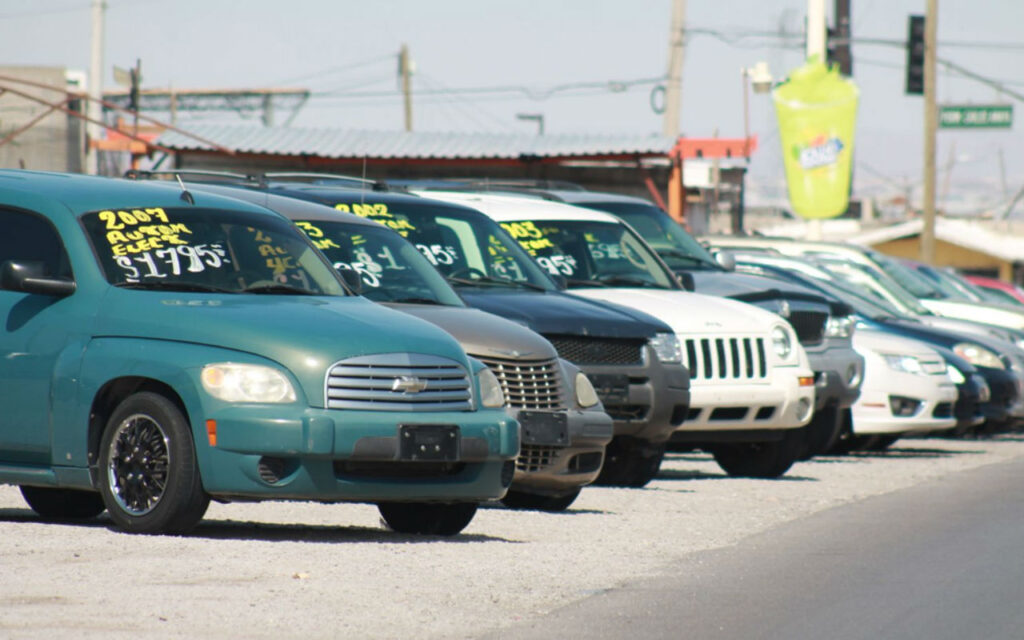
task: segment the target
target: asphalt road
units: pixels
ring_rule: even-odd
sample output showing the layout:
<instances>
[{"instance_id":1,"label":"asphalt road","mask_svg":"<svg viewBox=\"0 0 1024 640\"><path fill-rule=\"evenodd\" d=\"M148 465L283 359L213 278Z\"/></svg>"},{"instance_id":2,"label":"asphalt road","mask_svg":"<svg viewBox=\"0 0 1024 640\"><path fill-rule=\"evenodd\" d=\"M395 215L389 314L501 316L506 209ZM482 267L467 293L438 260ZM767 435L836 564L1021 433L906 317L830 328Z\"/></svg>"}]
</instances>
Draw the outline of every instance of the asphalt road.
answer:
<instances>
[{"instance_id":1,"label":"asphalt road","mask_svg":"<svg viewBox=\"0 0 1024 640\"><path fill-rule=\"evenodd\" d=\"M491 637L506 639L581 637L592 639L629 637L707 639L915 639L1024 639L1024 459L967 471L902 490L834 508L790 522L724 549L692 554L674 565L666 577L641 581L588 598L520 626L505 629Z\"/></svg>"}]
</instances>

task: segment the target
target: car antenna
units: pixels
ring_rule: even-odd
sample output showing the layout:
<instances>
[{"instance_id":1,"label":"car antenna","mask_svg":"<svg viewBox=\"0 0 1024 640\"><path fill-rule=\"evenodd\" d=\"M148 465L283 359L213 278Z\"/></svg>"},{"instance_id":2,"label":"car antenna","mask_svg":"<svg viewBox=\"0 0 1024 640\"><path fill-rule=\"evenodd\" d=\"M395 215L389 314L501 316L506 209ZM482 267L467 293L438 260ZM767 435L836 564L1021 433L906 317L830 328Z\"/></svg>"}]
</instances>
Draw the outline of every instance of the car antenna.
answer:
<instances>
[{"instance_id":1,"label":"car antenna","mask_svg":"<svg viewBox=\"0 0 1024 640\"><path fill-rule=\"evenodd\" d=\"M366 180L367 158L365 154L364 155L362 166L362 176L363 182L360 189L361 204L365 204L365 194Z\"/></svg>"},{"instance_id":2,"label":"car antenna","mask_svg":"<svg viewBox=\"0 0 1024 640\"><path fill-rule=\"evenodd\" d=\"M175 177L178 183L182 190L180 198L189 204L195 206L194 196L188 191L183 182L181 178L180 174L175 173Z\"/></svg>"}]
</instances>

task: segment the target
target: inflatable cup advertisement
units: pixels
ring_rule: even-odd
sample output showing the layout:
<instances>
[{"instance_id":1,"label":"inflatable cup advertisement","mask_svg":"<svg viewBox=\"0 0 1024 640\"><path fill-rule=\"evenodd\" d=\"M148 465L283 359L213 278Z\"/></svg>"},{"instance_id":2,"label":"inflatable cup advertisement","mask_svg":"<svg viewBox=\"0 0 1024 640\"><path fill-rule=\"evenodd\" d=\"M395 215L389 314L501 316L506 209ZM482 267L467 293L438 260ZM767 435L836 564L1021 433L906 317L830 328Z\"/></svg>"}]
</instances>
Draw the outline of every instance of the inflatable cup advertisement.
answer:
<instances>
[{"instance_id":1,"label":"inflatable cup advertisement","mask_svg":"<svg viewBox=\"0 0 1024 640\"><path fill-rule=\"evenodd\" d=\"M815 58L796 70L772 92L777 116L790 201L794 213L806 219L833 218L847 210L849 198L856 113L859 91L853 83L840 75L837 68L830 69Z\"/></svg>"}]
</instances>

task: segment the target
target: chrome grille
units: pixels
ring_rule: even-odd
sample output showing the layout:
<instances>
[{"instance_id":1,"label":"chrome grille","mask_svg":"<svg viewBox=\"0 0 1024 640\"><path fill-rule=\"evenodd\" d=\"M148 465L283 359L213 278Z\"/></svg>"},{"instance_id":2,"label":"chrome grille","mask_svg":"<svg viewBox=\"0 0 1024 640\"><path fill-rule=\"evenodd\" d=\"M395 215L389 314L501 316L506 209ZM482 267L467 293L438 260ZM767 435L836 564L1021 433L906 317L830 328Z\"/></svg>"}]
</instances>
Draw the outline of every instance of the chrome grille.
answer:
<instances>
[{"instance_id":1,"label":"chrome grille","mask_svg":"<svg viewBox=\"0 0 1024 640\"><path fill-rule=\"evenodd\" d=\"M643 347L646 341L631 339L599 338L582 338L571 336L560 336L544 335L553 344L559 356L575 364L617 364L630 365L643 363Z\"/></svg>"},{"instance_id":2,"label":"chrome grille","mask_svg":"<svg viewBox=\"0 0 1024 640\"><path fill-rule=\"evenodd\" d=\"M700 380L719 380L739 379L752 380L767 378L767 363L765 349L765 342L763 338L739 337L737 338L709 338L685 339L683 349L686 365L690 371L691 381Z\"/></svg>"},{"instance_id":3,"label":"chrome grille","mask_svg":"<svg viewBox=\"0 0 1024 640\"><path fill-rule=\"evenodd\" d=\"M557 360L516 360L491 358L473 355L486 365L498 378L509 406L520 409L531 409L554 410L564 407L562 396L560 367Z\"/></svg>"},{"instance_id":4,"label":"chrome grille","mask_svg":"<svg viewBox=\"0 0 1024 640\"><path fill-rule=\"evenodd\" d=\"M403 353L392 353L357 357L339 361L328 370L325 393L327 409L355 409L405 411L463 411L472 409L472 395L470 381L466 371L458 362L437 356ZM414 389L422 386L421 390L403 390L403 384Z\"/></svg>"}]
</instances>

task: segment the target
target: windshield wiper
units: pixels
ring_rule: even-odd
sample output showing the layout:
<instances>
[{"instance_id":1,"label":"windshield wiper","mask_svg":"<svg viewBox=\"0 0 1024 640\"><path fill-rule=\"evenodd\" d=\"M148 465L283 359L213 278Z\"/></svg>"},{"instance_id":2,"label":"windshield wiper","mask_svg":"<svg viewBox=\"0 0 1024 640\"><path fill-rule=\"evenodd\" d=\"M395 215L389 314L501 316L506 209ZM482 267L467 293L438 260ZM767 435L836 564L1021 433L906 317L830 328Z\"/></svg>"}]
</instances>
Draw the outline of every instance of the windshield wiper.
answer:
<instances>
[{"instance_id":1,"label":"windshield wiper","mask_svg":"<svg viewBox=\"0 0 1024 640\"><path fill-rule=\"evenodd\" d=\"M309 290L284 284L277 283L252 286L246 288L241 291L243 293L269 294L302 295L319 295Z\"/></svg>"},{"instance_id":2,"label":"windshield wiper","mask_svg":"<svg viewBox=\"0 0 1024 640\"><path fill-rule=\"evenodd\" d=\"M405 298L400 298L386 301L386 302L397 303L419 304L436 305L442 305L442 303L435 299L420 297L407 297Z\"/></svg>"},{"instance_id":3,"label":"windshield wiper","mask_svg":"<svg viewBox=\"0 0 1024 640\"><path fill-rule=\"evenodd\" d=\"M198 283L179 281L153 280L155 281L135 282L124 282L116 283L112 285L119 288L145 290L165 290L214 293L239 293L235 290L231 290L219 287Z\"/></svg>"},{"instance_id":4,"label":"windshield wiper","mask_svg":"<svg viewBox=\"0 0 1024 640\"><path fill-rule=\"evenodd\" d=\"M489 276L473 278L464 278L460 277L446 276L447 281L453 283L466 286L495 285L511 286L530 289L540 291L546 291L544 287L525 281L520 281L504 278L500 278Z\"/></svg>"},{"instance_id":5,"label":"windshield wiper","mask_svg":"<svg viewBox=\"0 0 1024 640\"><path fill-rule=\"evenodd\" d=\"M598 277L598 281L608 286L619 285L640 287L641 288L666 288L666 287L639 277L624 275L609 275L609 276Z\"/></svg>"},{"instance_id":6,"label":"windshield wiper","mask_svg":"<svg viewBox=\"0 0 1024 640\"><path fill-rule=\"evenodd\" d=\"M566 281L569 286L584 286L605 287L609 287L610 285L603 281L598 280L578 279L567 279Z\"/></svg>"}]
</instances>

